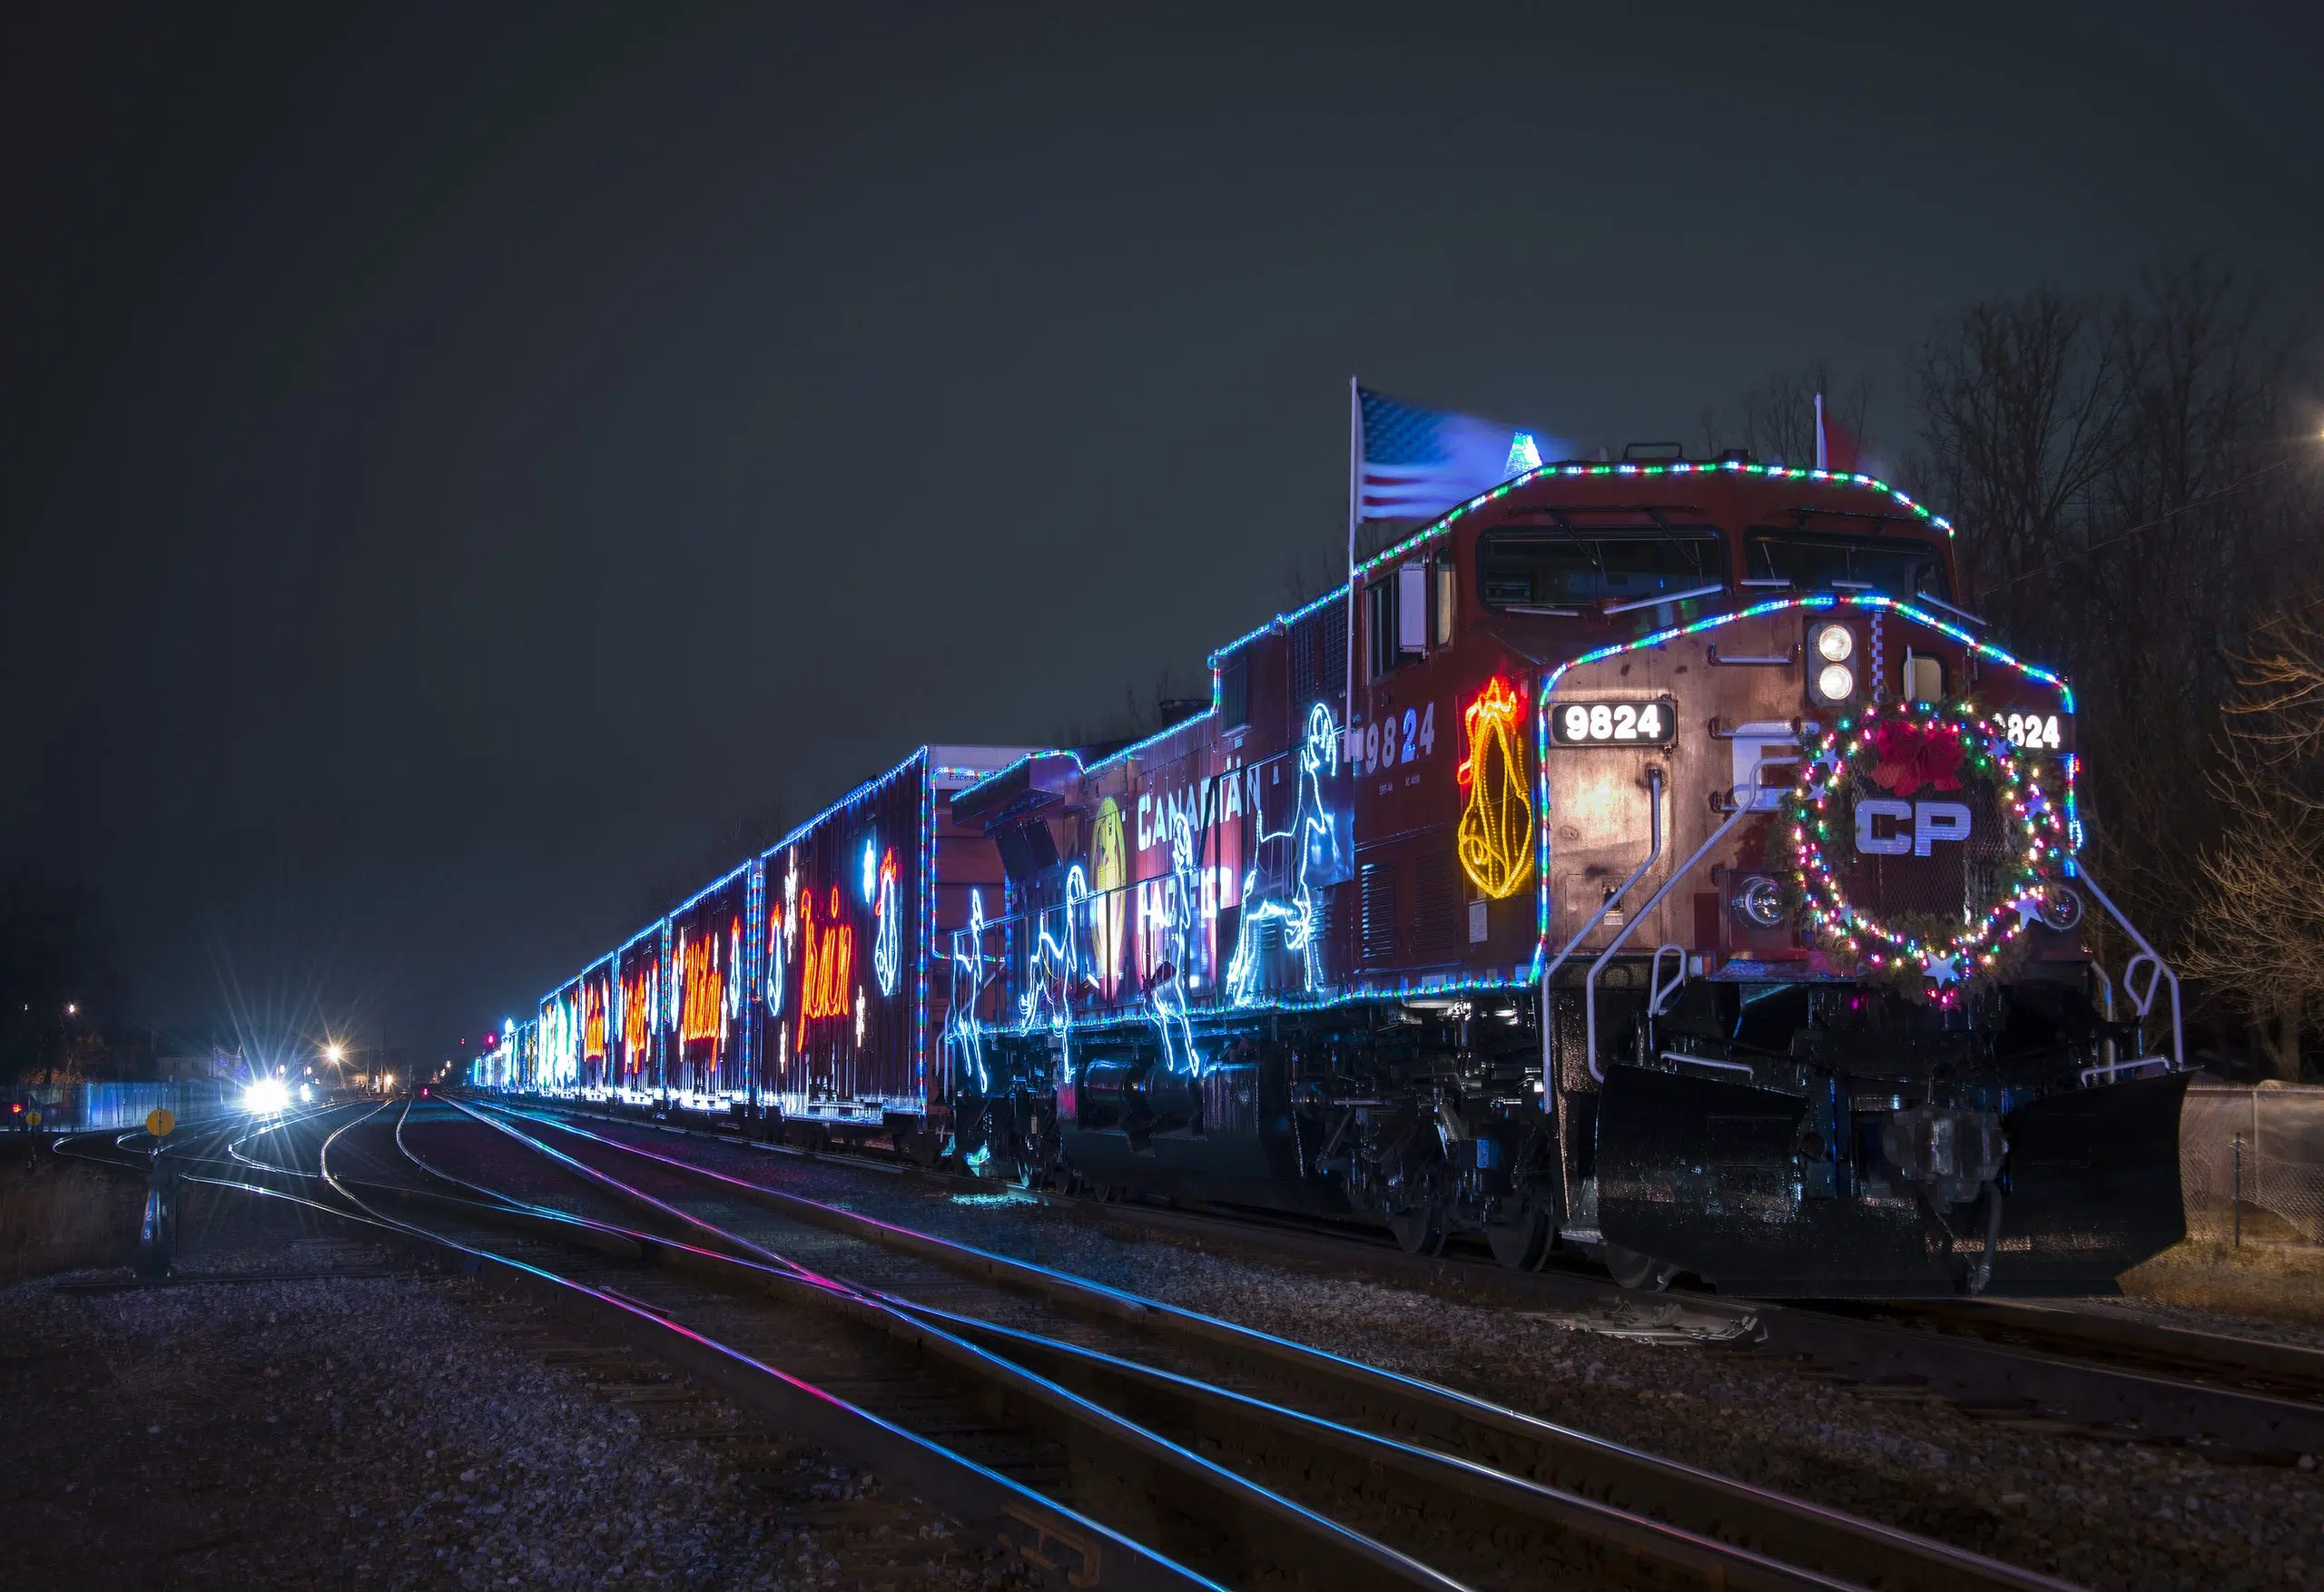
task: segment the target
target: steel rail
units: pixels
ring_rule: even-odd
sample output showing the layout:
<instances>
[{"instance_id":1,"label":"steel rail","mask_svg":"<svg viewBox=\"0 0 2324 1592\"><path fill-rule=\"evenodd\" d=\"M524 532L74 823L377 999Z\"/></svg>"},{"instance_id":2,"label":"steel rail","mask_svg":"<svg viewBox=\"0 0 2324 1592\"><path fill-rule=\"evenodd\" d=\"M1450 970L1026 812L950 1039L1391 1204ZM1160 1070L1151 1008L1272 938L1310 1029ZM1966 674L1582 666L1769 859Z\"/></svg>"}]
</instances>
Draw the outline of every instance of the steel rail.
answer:
<instances>
[{"instance_id":1,"label":"steel rail","mask_svg":"<svg viewBox=\"0 0 2324 1592\"><path fill-rule=\"evenodd\" d=\"M2229 1387L1974 1337L1864 1320L1820 1308L1797 1307L1763 1314L1769 1350L1804 1354L1856 1378L1921 1381L1932 1393L1965 1402L2023 1400L2085 1423L2126 1427L2142 1436L2211 1442L2228 1449L2261 1455L2324 1453L2324 1404ZM2076 1345L2085 1353L2104 1348L2094 1337ZM1915 1302L1905 1300L1894 1308L1909 1313Z\"/></svg>"},{"instance_id":2,"label":"steel rail","mask_svg":"<svg viewBox=\"0 0 2324 1592\"><path fill-rule=\"evenodd\" d=\"M1944 1327L1957 1325L1973 1332L1997 1332L2063 1347L2118 1352L2150 1363L2275 1381L2317 1395L2324 1393L2324 1349L2239 1337L2123 1316L2065 1305L1991 1298L1905 1307Z\"/></svg>"},{"instance_id":3,"label":"steel rail","mask_svg":"<svg viewBox=\"0 0 2324 1592\"><path fill-rule=\"evenodd\" d=\"M2264 1381L2280 1374L2301 1386L2323 1386L2324 1354L2262 1342L2128 1323L2061 1324L2062 1311L2038 1311L2029 1301L1905 1300L1881 1301L1877 1309L1901 1321L1876 1321L1846 1306L1757 1301L1708 1294L1641 1294L1603 1279L1570 1273L1520 1273L1459 1255L1424 1259L1310 1226L1291 1227L1229 1214L1067 1202L1061 1205L1083 1221L1137 1227L1333 1268L1354 1268L1508 1302L1571 1307L1668 1297L1702 1312L1728 1312L1751 1324L1752 1348L1768 1356L1800 1356L1856 1381L1917 1381L1935 1396L1970 1405L2029 1403L2050 1414L2095 1427L2122 1427L2140 1437L2206 1442L2251 1454L2324 1453L2324 1402L2189 1379L2187 1366ZM2046 1337L2050 1351L1994 1340L2018 1332ZM1961 1332L1939 1332L1901 1323L1915 1316Z\"/></svg>"},{"instance_id":4,"label":"steel rail","mask_svg":"<svg viewBox=\"0 0 2324 1592\"><path fill-rule=\"evenodd\" d=\"M1649 1517L1815 1573L1887 1587L2058 1588L2067 1584L1973 1553L1604 1440L1460 1392L1160 1301L807 1199L560 1124L557 1130L671 1168L815 1225L915 1256L976 1281L1034 1295L1057 1307L1231 1362L1263 1363L1268 1389L1309 1405L1356 1410L1397 1437L1430 1443L1450 1459L1472 1459L1521 1484L1611 1504L1629 1518ZM624 1185L603 1171L584 1167L582 1174L614 1192ZM1046 1350L1045 1370L1078 1349Z\"/></svg>"}]
</instances>

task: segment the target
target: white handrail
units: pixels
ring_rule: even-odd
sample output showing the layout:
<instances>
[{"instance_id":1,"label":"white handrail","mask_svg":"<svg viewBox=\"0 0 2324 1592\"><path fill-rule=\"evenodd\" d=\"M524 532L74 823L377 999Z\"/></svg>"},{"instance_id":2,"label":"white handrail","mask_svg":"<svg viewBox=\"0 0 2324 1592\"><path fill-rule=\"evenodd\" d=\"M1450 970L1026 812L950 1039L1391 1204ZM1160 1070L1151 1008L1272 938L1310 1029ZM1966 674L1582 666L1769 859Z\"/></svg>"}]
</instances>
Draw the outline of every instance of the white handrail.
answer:
<instances>
[{"instance_id":1,"label":"white handrail","mask_svg":"<svg viewBox=\"0 0 2324 1592\"><path fill-rule=\"evenodd\" d=\"M1719 1058L1706 1057L1676 1051L1663 1051L1659 1053L1660 1059L1676 1063L1694 1065L1717 1069L1738 1071L1756 1081L1755 1067L1749 1064Z\"/></svg>"},{"instance_id":2,"label":"white handrail","mask_svg":"<svg viewBox=\"0 0 2324 1592\"><path fill-rule=\"evenodd\" d=\"M1675 592L1657 594L1621 603L1601 604L1600 613L1608 616L1649 607L1655 607L1720 594L1727 589L1723 582Z\"/></svg>"},{"instance_id":3,"label":"white handrail","mask_svg":"<svg viewBox=\"0 0 2324 1592\"><path fill-rule=\"evenodd\" d=\"M1649 1016L1659 1017L1666 1011L1669 1001L1685 983L1688 974L1685 947L1667 941L1656 948L1649 973ZM1665 952L1675 955L1675 976L1666 984L1661 972Z\"/></svg>"},{"instance_id":4,"label":"white handrail","mask_svg":"<svg viewBox=\"0 0 2324 1592\"><path fill-rule=\"evenodd\" d=\"M1650 812L1650 845L1646 858L1588 919L1545 968L1541 976L1540 1016L1544 1110L1548 1109L1554 1098L1554 1079L1551 1075L1552 1035L1551 978L1600 921L1624 899L1630 889L1651 869L1661 854L1663 840L1661 805L1664 774L1658 765L1647 769Z\"/></svg>"},{"instance_id":5,"label":"white handrail","mask_svg":"<svg viewBox=\"0 0 2324 1592\"><path fill-rule=\"evenodd\" d=\"M1763 755L1754 765L1750 781L1731 786L1728 795L1737 803L1730 814L1679 868L1676 869L1607 946L1591 966L1585 978L1585 1059L1592 1079L1604 1083L1604 1075L1598 1064L1595 1038L1595 980L1601 970L1641 923L1680 881L1688 878L1702 860L1744 819L1756 811L1754 801L1744 792L1757 792L1762 771L1772 761Z\"/></svg>"},{"instance_id":6,"label":"white handrail","mask_svg":"<svg viewBox=\"0 0 2324 1592\"><path fill-rule=\"evenodd\" d=\"M2078 1076L2083 1086L2089 1086L2101 1077L2112 1077L2123 1073L2150 1066L2158 1066L2173 1071L2171 1058L2158 1055L2150 1055L2082 1069Z\"/></svg>"},{"instance_id":7,"label":"white handrail","mask_svg":"<svg viewBox=\"0 0 2324 1592\"><path fill-rule=\"evenodd\" d=\"M2152 1007L2158 980L2169 981L2171 1014L2171 1059L2173 1070L2185 1070L2180 978L2145 938L2097 884L2085 865L2077 860L2075 878L2089 890L2138 947L2141 954L2126 965L2122 980L2125 992L2131 995L2142 1021ZM2142 960L2149 963L2153 970L2148 977L2143 999L2132 983L2134 971Z\"/></svg>"}]
</instances>

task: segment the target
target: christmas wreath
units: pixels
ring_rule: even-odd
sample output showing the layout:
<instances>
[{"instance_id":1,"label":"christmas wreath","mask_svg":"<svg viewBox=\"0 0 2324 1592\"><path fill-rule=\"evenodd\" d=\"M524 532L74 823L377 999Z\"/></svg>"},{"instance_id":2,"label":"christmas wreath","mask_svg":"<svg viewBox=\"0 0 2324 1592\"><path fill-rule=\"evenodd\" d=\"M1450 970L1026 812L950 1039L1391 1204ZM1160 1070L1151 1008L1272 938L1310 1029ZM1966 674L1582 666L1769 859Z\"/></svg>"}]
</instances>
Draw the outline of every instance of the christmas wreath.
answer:
<instances>
[{"instance_id":1,"label":"christmas wreath","mask_svg":"<svg viewBox=\"0 0 2324 1592\"><path fill-rule=\"evenodd\" d=\"M2025 953L2023 928L2034 918L2063 858L2064 825L2041 755L2013 745L1999 726L1965 704L1898 703L1876 705L1805 736L1801 776L1786 794L1769 837L1770 860L1789 882L1790 904L1836 971L1883 981L1922 1001L1949 1007L1975 983L2006 979Z\"/></svg>"}]
</instances>

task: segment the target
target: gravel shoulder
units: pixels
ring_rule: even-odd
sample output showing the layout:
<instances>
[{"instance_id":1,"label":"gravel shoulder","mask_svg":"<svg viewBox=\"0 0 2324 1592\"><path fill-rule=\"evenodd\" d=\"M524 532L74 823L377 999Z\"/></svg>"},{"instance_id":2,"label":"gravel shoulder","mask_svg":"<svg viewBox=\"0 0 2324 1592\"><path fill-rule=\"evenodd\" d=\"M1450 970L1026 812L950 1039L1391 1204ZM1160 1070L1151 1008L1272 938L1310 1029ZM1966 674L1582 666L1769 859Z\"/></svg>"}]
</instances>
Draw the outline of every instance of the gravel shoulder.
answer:
<instances>
[{"instance_id":1,"label":"gravel shoulder","mask_svg":"<svg viewBox=\"0 0 2324 1592\"><path fill-rule=\"evenodd\" d=\"M1188 1306L1470 1391L1594 1433L1767 1485L2096 1587L2235 1589L2311 1585L2324 1564L2324 1480L2312 1456L2287 1465L2256 1464L2189 1447L2095 1439L2079 1429L2037 1419L1984 1419L1913 1393L1849 1386L1795 1364L1748 1351L1624 1341L1501 1306L1472 1305L1373 1281L1295 1272L1091 1225L1038 1202L693 1137L624 1129L656 1152L700 1158L723 1171Z\"/></svg>"},{"instance_id":2,"label":"gravel shoulder","mask_svg":"<svg viewBox=\"0 0 2324 1592\"><path fill-rule=\"evenodd\" d=\"M629 1585L741 1587L1000 1587L1017 1582L1016 1567L963 1542L951 1522L817 1450L789 1440L654 1365L574 1341L573 1329L475 1282L425 1273L87 1292L72 1285L124 1280L113 1270L21 1280L0 1292L0 1495L10 1501L10 1587L592 1587ZM190 1206L188 1226L202 1235L184 1265L206 1273L383 1271L404 1264L382 1252L286 1223L267 1232L235 1210Z\"/></svg>"}]
</instances>

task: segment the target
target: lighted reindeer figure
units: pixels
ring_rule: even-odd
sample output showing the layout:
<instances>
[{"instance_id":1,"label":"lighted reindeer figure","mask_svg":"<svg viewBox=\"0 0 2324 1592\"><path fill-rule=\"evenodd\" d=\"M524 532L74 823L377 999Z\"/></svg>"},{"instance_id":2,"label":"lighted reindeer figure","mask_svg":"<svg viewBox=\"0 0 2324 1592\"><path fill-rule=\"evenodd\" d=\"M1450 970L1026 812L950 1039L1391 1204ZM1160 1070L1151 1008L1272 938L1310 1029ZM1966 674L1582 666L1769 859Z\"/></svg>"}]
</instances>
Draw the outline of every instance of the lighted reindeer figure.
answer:
<instances>
[{"instance_id":1,"label":"lighted reindeer figure","mask_svg":"<svg viewBox=\"0 0 2324 1592\"><path fill-rule=\"evenodd\" d=\"M1312 707L1299 758L1300 765L1294 813L1288 830L1269 832L1261 816L1259 843L1289 842L1292 885L1287 894L1253 901L1263 870L1255 865L1245 876L1236 948L1226 976L1226 994L1236 1005L1248 1004L1258 994L1258 929L1269 920L1283 923L1282 944L1301 958L1304 989L1313 990L1319 979L1315 906L1308 881L1309 864L1319 844L1328 856L1335 842L1334 821L1325 801L1322 779L1335 760L1336 728L1326 706L1319 703ZM1260 798L1255 789L1252 799L1256 809Z\"/></svg>"}]
</instances>

